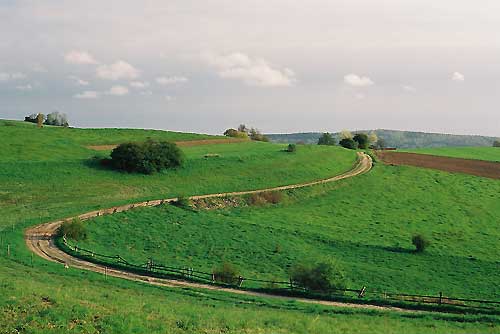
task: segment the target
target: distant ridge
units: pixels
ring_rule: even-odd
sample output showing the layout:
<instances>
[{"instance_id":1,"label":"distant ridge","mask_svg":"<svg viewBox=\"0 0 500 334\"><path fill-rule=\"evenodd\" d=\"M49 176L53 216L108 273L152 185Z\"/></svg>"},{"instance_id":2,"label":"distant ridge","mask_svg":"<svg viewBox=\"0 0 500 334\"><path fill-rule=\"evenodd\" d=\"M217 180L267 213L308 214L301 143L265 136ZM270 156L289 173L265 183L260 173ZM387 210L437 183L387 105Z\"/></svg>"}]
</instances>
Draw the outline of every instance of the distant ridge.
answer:
<instances>
[{"instance_id":1,"label":"distant ridge","mask_svg":"<svg viewBox=\"0 0 500 334\"><path fill-rule=\"evenodd\" d=\"M407 148L447 147L468 146L492 146L493 142L497 138L493 137L474 135L459 135L436 133L431 133L411 131L390 130L382 129L368 130L353 131L353 133L362 132L369 133L374 132L378 137L383 139L388 147ZM272 142L281 143L293 143L302 142L306 144L315 144L322 133L318 132L310 132L306 133L276 134L265 134ZM333 133L334 136L338 141L339 133Z\"/></svg>"}]
</instances>

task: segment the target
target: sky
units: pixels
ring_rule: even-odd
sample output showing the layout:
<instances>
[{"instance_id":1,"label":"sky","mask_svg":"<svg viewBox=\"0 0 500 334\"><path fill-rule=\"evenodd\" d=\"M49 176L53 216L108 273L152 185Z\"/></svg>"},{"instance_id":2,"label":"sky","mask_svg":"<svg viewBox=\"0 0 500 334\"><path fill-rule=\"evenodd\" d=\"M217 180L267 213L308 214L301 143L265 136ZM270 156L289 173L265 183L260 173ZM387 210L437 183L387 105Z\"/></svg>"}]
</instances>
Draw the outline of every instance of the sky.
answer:
<instances>
[{"instance_id":1,"label":"sky","mask_svg":"<svg viewBox=\"0 0 500 334\"><path fill-rule=\"evenodd\" d=\"M123 127L164 129L216 134L242 123L256 127L266 133L354 130L376 128L500 136L500 0L430 0L291 0L127 1L22 1L0 0L0 118L21 119L26 115L40 112L46 114L56 110L67 114L71 125L83 127Z\"/></svg>"}]
</instances>

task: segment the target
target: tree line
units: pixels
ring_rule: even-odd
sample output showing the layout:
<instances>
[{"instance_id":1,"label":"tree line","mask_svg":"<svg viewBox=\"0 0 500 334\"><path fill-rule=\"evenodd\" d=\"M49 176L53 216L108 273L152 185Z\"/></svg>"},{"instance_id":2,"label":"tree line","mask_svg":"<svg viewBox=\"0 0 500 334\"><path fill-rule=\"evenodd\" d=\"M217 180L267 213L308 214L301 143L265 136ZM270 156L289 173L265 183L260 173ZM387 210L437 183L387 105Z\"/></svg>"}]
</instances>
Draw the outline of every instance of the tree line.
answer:
<instances>
[{"instance_id":1,"label":"tree line","mask_svg":"<svg viewBox=\"0 0 500 334\"><path fill-rule=\"evenodd\" d=\"M372 148L381 149L386 147L385 142L380 138L373 132L369 134L363 133L357 133L353 135L350 131L345 130L340 133L340 140L338 143L342 147L350 149L363 149ZM333 135L331 133L325 132L319 137L317 144L320 145L336 145L337 143Z\"/></svg>"}]
</instances>

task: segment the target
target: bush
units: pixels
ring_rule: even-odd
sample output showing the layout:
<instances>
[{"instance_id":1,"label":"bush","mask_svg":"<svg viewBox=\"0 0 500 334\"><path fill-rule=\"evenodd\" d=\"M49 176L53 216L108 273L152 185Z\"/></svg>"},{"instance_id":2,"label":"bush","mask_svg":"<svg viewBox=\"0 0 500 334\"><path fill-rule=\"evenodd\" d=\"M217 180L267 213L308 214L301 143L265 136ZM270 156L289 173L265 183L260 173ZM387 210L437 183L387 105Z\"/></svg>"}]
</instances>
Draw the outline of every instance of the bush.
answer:
<instances>
[{"instance_id":1,"label":"bush","mask_svg":"<svg viewBox=\"0 0 500 334\"><path fill-rule=\"evenodd\" d=\"M500 140L495 140L493 143L493 147L500 147Z\"/></svg>"},{"instance_id":2,"label":"bush","mask_svg":"<svg viewBox=\"0 0 500 334\"><path fill-rule=\"evenodd\" d=\"M76 218L71 221L67 221L62 224L59 228L58 231L58 235L61 236L65 236L74 240L83 240L87 238L87 233L85 227L80 219Z\"/></svg>"},{"instance_id":3,"label":"bush","mask_svg":"<svg viewBox=\"0 0 500 334\"><path fill-rule=\"evenodd\" d=\"M287 152L291 152L289 153L296 152L297 149L296 144L289 144L285 150Z\"/></svg>"},{"instance_id":4,"label":"bush","mask_svg":"<svg viewBox=\"0 0 500 334\"><path fill-rule=\"evenodd\" d=\"M424 252L424 251L430 244L430 243L423 235L417 234L412 237L412 244L416 247L415 252L418 253Z\"/></svg>"},{"instance_id":5,"label":"bush","mask_svg":"<svg viewBox=\"0 0 500 334\"><path fill-rule=\"evenodd\" d=\"M358 145L358 143L352 139L350 138L345 138L341 140L340 140L339 144L343 147L345 148L352 149L357 149Z\"/></svg>"},{"instance_id":6,"label":"bush","mask_svg":"<svg viewBox=\"0 0 500 334\"><path fill-rule=\"evenodd\" d=\"M269 142L269 138L262 134L258 129L252 128L249 131L249 136L251 140L258 141Z\"/></svg>"},{"instance_id":7,"label":"bush","mask_svg":"<svg viewBox=\"0 0 500 334\"><path fill-rule=\"evenodd\" d=\"M330 133L326 132L327 133L323 133L319 139L317 144L320 145L331 145L331 146L335 145L335 141L333 137Z\"/></svg>"},{"instance_id":8,"label":"bush","mask_svg":"<svg viewBox=\"0 0 500 334\"><path fill-rule=\"evenodd\" d=\"M325 260L315 263L299 264L292 269L290 276L291 281L295 284L310 291L326 293L335 290L345 290L347 286L347 280L344 272L335 261Z\"/></svg>"},{"instance_id":9,"label":"bush","mask_svg":"<svg viewBox=\"0 0 500 334\"><path fill-rule=\"evenodd\" d=\"M229 284L234 284L238 283L239 279L239 272L237 268L235 266L228 262L223 262L221 265L213 269L213 273L215 281L224 283Z\"/></svg>"},{"instance_id":10,"label":"bush","mask_svg":"<svg viewBox=\"0 0 500 334\"><path fill-rule=\"evenodd\" d=\"M127 143L121 144L112 151L111 156L111 165L117 169L129 172L137 172L147 174L151 174L166 169L175 168L179 167L183 164L184 158L181 150L173 143L165 141L157 141L149 140L144 143Z\"/></svg>"},{"instance_id":11,"label":"bush","mask_svg":"<svg viewBox=\"0 0 500 334\"><path fill-rule=\"evenodd\" d=\"M251 194L248 198L248 204L254 206L258 206L263 205L267 203L276 204L280 203L282 199L282 193L277 191L273 192L269 192L255 193Z\"/></svg>"},{"instance_id":12,"label":"bush","mask_svg":"<svg viewBox=\"0 0 500 334\"><path fill-rule=\"evenodd\" d=\"M178 196L176 201L173 202L174 205L179 207L186 208L190 208L192 207L192 203L191 199L187 196Z\"/></svg>"},{"instance_id":13,"label":"bush","mask_svg":"<svg viewBox=\"0 0 500 334\"><path fill-rule=\"evenodd\" d=\"M369 145L369 140L368 135L367 135L364 133L357 133L353 138L354 141L357 142L358 146L358 148L363 149L367 149Z\"/></svg>"}]
</instances>

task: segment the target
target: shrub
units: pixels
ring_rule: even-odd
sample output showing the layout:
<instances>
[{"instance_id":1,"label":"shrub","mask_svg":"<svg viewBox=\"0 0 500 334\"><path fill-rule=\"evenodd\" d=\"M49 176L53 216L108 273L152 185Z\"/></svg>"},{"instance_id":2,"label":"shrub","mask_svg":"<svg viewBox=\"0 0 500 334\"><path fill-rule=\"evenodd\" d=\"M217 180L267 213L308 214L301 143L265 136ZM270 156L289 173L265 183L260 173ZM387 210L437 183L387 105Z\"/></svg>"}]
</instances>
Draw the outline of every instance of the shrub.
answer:
<instances>
[{"instance_id":1,"label":"shrub","mask_svg":"<svg viewBox=\"0 0 500 334\"><path fill-rule=\"evenodd\" d=\"M357 133L353 138L354 141L357 142L358 146L358 148L363 149L364 149L368 148L369 144L369 140L368 135L367 135L364 133Z\"/></svg>"},{"instance_id":2,"label":"shrub","mask_svg":"<svg viewBox=\"0 0 500 334\"><path fill-rule=\"evenodd\" d=\"M350 149L356 149L358 145L358 143L352 139L350 138L343 138L339 143L342 147Z\"/></svg>"},{"instance_id":3,"label":"shrub","mask_svg":"<svg viewBox=\"0 0 500 334\"><path fill-rule=\"evenodd\" d=\"M331 145L331 146L335 145L335 141L333 137L330 133L326 132L327 133L323 133L319 139L317 144L320 145Z\"/></svg>"},{"instance_id":4,"label":"shrub","mask_svg":"<svg viewBox=\"0 0 500 334\"><path fill-rule=\"evenodd\" d=\"M325 260L315 263L299 264L292 268L290 276L291 281L295 284L310 291L326 293L335 290L345 290L347 285L346 277L344 272L337 263L331 260Z\"/></svg>"},{"instance_id":5,"label":"shrub","mask_svg":"<svg viewBox=\"0 0 500 334\"><path fill-rule=\"evenodd\" d=\"M213 273L215 281L224 283L229 284L234 284L238 283L239 279L239 272L237 268L232 264L228 262L223 262L221 265L213 269Z\"/></svg>"},{"instance_id":6,"label":"shrub","mask_svg":"<svg viewBox=\"0 0 500 334\"><path fill-rule=\"evenodd\" d=\"M287 152L291 152L289 153L296 152L297 149L296 144L289 144L285 150Z\"/></svg>"},{"instance_id":7,"label":"shrub","mask_svg":"<svg viewBox=\"0 0 500 334\"><path fill-rule=\"evenodd\" d=\"M111 156L111 163L114 168L129 172L137 172L147 174L151 174L166 169L179 167L183 164L184 158L181 150L173 143L165 141L157 141L149 140L144 143L127 143L121 144L112 151Z\"/></svg>"},{"instance_id":8,"label":"shrub","mask_svg":"<svg viewBox=\"0 0 500 334\"><path fill-rule=\"evenodd\" d=\"M267 203L276 204L280 203L282 199L282 193L277 191L273 192L269 192L255 193L251 194L248 198L248 204L254 206L258 206L263 205Z\"/></svg>"},{"instance_id":9,"label":"shrub","mask_svg":"<svg viewBox=\"0 0 500 334\"><path fill-rule=\"evenodd\" d=\"M192 207L192 203L191 199L187 196L178 196L176 201L173 202L174 205L179 207L186 208L190 208Z\"/></svg>"},{"instance_id":10,"label":"shrub","mask_svg":"<svg viewBox=\"0 0 500 334\"><path fill-rule=\"evenodd\" d=\"M266 204L266 202L265 198L262 197L261 194L257 193L252 193L254 194L250 194L248 198L248 204L252 206L258 206Z\"/></svg>"},{"instance_id":11,"label":"shrub","mask_svg":"<svg viewBox=\"0 0 500 334\"><path fill-rule=\"evenodd\" d=\"M25 116L24 121L26 122L37 123L38 114L31 114L27 116Z\"/></svg>"},{"instance_id":12,"label":"shrub","mask_svg":"<svg viewBox=\"0 0 500 334\"><path fill-rule=\"evenodd\" d=\"M249 131L249 136L251 140L258 141L269 142L269 139L264 135L257 129L253 128L252 127Z\"/></svg>"},{"instance_id":13,"label":"shrub","mask_svg":"<svg viewBox=\"0 0 500 334\"><path fill-rule=\"evenodd\" d=\"M71 221L67 221L62 224L59 228L58 231L58 235L61 236L65 236L74 240L82 240L87 238L87 233L85 227L80 219L76 218Z\"/></svg>"},{"instance_id":14,"label":"shrub","mask_svg":"<svg viewBox=\"0 0 500 334\"><path fill-rule=\"evenodd\" d=\"M424 252L424 251L430 244L429 240L426 239L423 235L417 234L412 237L412 244L416 247L415 252L418 253Z\"/></svg>"},{"instance_id":15,"label":"shrub","mask_svg":"<svg viewBox=\"0 0 500 334\"><path fill-rule=\"evenodd\" d=\"M500 147L500 140L495 140L493 143L493 147Z\"/></svg>"}]
</instances>

